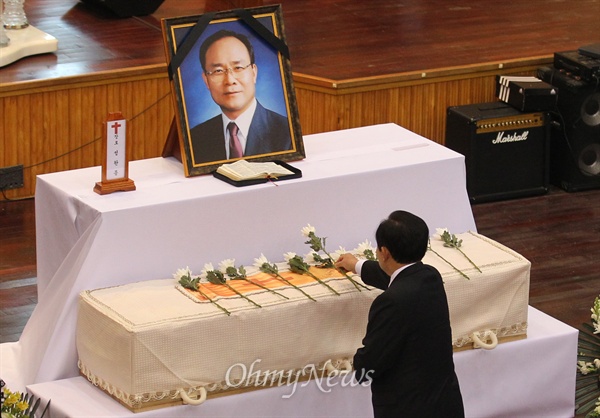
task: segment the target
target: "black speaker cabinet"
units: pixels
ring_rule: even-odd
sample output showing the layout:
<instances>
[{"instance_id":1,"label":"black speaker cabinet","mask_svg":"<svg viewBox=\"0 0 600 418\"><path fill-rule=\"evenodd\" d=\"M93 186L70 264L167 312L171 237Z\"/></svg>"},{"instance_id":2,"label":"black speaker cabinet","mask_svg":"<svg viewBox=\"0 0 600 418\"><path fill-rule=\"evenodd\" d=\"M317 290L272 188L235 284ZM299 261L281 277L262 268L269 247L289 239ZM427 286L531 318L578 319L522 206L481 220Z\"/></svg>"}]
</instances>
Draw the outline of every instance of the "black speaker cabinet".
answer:
<instances>
[{"instance_id":1,"label":"black speaker cabinet","mask_svg":"<svg viewBox=\"0 0 600 418\"><path fill-rule=\"evenodd\" d=\"M472 203L476 203L544 194L548 192L549 180L549 163L548 116L547 112L524 113L503 102L493 102L452 107L448 108L447 116L445 146L465 155L467 182L467 192Z\"/></svg>"},{"instance_id":2,"label":"black speaker cabinet","mask_svg":"<svg viewBox=\"0 0 600 418\"><path fill-rule=\"evenodd\" d=\"M544 81L557 87L559 91L556 112L552 112L550 171L550 182L570 192L600 187L600 90L597 83L588 83L565 72L552 67L543 67L538 70L538 74Z\"/></svg>"}]
</instances>

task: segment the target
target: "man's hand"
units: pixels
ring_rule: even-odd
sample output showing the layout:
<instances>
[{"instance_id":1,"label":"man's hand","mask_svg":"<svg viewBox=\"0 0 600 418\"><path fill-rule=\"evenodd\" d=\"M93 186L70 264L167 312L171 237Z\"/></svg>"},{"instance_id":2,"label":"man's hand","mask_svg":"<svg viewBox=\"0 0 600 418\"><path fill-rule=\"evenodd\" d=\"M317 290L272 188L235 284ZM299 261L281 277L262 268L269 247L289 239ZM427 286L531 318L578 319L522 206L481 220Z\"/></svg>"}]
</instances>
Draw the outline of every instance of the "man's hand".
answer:
<instances>
[{"instance_id":1,"label":"man's hand","mask_svg":"<svg viewBox=\"0 0 600 418\"><path fill-rule=\"evenodd\" d=\"M353 255L349 253L346 253L341 255L335 263L335 268L340 268L353 273L356 273L355 267L358 261L358 259Z\"/></svg>"}]
</instances>

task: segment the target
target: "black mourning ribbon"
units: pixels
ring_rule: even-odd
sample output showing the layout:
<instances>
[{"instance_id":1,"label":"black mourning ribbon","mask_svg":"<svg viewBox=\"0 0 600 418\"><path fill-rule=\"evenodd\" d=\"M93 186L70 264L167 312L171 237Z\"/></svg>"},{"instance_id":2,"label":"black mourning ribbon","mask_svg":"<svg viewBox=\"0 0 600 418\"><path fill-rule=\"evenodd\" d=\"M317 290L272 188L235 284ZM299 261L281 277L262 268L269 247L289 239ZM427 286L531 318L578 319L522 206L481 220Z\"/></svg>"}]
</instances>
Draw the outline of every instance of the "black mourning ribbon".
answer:
<instances>
[{"instance_id":1,"label":"black mourning ribbon","mask_svg":"<svg viewBox=\"0 0 600 418\"><path fill-rule=\"evenodd\" d=\"M200 17L197 23L181 42L177 49L175 54L168 67L169 79L172 80L174 74L180 66L185 58L191 50L196 42L214 17L215 13L206 13Z\"/></svg>"},{"instance_id":2,"label":"black mourning ribbon","mask_svg":"<svg viewBox=\"0 0 600 418\"><path fill-rule=\"evenodd\" d=\"M176 52L168 67L169 78L172 80L175 73L206 28L214 18L216 13L213 12L202 15L187 36L183 39L178 47ZM282 54L285 58L289 60L289 49L285 43L256 19L248 10L242 9L236 9L232 12L241 19L252 29L270 44L274 48Z\"/></svg>"}]
</instances>

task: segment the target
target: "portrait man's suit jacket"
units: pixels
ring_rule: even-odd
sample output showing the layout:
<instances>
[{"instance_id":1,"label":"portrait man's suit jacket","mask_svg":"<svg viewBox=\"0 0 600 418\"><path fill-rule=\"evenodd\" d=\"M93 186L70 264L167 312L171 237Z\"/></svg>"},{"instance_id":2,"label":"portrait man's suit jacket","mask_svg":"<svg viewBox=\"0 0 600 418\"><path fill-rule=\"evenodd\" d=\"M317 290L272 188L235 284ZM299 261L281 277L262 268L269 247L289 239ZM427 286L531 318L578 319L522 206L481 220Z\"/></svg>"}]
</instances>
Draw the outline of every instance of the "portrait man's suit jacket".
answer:
<instances>
[{"instance_id":1,"label":"portrait man's suit jacket","mask_svg":"<svg viewBox=\"0 0 600 418\"><path fill-rule=\"evenodd\" d=\"M370 309L366 334L363 340L363 347L358 349L354 357L354 367L357 380L364 381L367 376L372 378L371 387L375 417L464 417L462 397L453 364L451 333L447 300L441 276L435 268L419 262L402 270L387 289L389 278L375 261L368 261L363 264L361 276L365 283L381 288L385 291L374 300Z\"/></svg>"},{"instance_id":2,"label":"portrait man's suit jacket","mask_svg":"<svg viewBox=\"0 0 600 418\"><path fill-rule=\"evenodd\" d=\"M291 149L291 141L290 130L287 118L277 113L267 109L257 102L257 106L250 125L244 155L255 155L287 150ZM220 114L192 128L190 132L194 159L194 163L200 163L225 160L226 156L225 142L222 118Z\"/></svg>"}]
</instances>

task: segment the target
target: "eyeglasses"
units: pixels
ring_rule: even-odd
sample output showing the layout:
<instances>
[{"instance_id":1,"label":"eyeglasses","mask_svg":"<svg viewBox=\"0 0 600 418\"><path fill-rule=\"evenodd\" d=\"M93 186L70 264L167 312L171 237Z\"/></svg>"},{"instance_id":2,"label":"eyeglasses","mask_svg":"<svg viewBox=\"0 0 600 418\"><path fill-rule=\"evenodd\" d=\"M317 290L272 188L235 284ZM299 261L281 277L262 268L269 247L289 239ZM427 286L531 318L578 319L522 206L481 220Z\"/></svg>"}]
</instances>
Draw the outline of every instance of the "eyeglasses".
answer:
<instances>
[{"instance_id":1,"label":"eyeglasses","mask_svg":"<svg viewBox=\"0 0 600 418\"><path fill-rule=\"evenodd\" d=\"M252 65L252 63L244 66L237 65L232 68L219 68L213 71L206 71L205 74L215 80L220 80L224 78L227 74L231 73L232 76L237 78L241 73Z\"/></svg>"}]
</instances>

